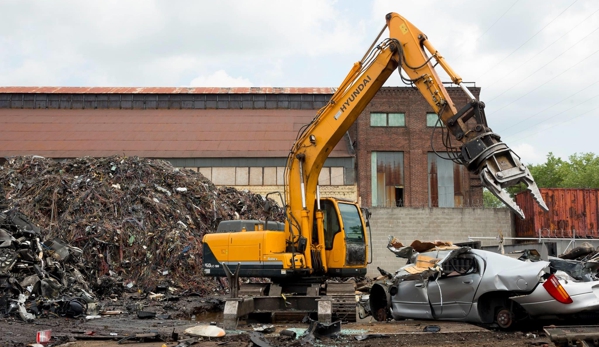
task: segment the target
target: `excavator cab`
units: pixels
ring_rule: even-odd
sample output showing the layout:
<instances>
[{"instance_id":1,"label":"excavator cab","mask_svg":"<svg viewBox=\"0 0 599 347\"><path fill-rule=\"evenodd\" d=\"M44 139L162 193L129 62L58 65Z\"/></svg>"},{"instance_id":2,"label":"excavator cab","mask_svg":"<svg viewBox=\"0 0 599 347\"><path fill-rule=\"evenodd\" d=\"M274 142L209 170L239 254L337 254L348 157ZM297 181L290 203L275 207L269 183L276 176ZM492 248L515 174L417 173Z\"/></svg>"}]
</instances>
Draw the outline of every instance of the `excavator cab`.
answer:
<instances>
[{"instance_id":1,"label":"excavator cab","mask_svg":"<svg viewBox=\"0 0 599 347\"><path fill-rule=\"evenodd\" d=\"M320 200L320 210L323 215L322 219L323 235L324 240L321 243L318 237L318 218L314 217L314 222L312 240L314 245L324 246L325 252L325 262L328 275L340 277L353 276L364 276L366 272L367 248L368 244L366 236L366 223L361 210L357 204L349 201L342 201L332 198L324 198ZM315 215L319 210L315 209Z\"/></svg>"}]
</instances>

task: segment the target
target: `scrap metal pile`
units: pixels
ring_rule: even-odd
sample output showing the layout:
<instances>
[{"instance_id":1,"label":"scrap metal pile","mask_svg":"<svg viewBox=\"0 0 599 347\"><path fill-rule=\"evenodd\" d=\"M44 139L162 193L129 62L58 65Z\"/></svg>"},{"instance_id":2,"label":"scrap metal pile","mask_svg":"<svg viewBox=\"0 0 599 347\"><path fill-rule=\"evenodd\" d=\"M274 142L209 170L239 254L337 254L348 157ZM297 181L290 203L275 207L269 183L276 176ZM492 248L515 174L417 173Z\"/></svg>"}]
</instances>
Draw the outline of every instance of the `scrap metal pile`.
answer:
<instances>
[{"instance_id":1,"label":"scrap metal pile","mask_svg":"<svg viewBox=\"0 0 599 347\"><path fill-rule=\"evenodd\" d=\"M28 220L27 217L15 210L8 210L0 214L0 313L17 315L26 322L38 316L50 312L54 314L73 317L84 313L88 303L94 300L89 287L78 268L78 259L76 255L81 253L80 249L68 246L58 239L50 239L42 243L40 229Z\"/></svg>"},{"instance_id":2,"label":"scrap metal pile","mask_svg":"<svg viewBox=\"0 0 599 347\"><path fill-rule=\"evenodd\" d=\"M579 246L573 248L557 257L548 257L552 267L558 270L565 272L575 280L586 282L599 280L599 252L589 242L584 242Z\"/></svg>"},{"instance_id":3,"label":"scrap metal pile","mask_svg":"<svg viewBox=\"0 0 599 347\"><path fill-rule=\"evenodd\" d=\"M176 287L183 291L201 295L212 293L218 288L217 282L203 278L201 268L201 239L205 233L214 232L220 220L239 219L282 220L282 211L259 195L230 188L218 188L197 171L176 168L164 161L134 157L82 158L60 161L34 156L10 158L0 169L0 211L4 211L0 219L0 310L17 309L31 292L39 298L59 300L63 314L71 306L85 305L84 300L76 302L59 298L103 297L130 289L148 292L158 287Z\"/></svg>"}]
</instances>

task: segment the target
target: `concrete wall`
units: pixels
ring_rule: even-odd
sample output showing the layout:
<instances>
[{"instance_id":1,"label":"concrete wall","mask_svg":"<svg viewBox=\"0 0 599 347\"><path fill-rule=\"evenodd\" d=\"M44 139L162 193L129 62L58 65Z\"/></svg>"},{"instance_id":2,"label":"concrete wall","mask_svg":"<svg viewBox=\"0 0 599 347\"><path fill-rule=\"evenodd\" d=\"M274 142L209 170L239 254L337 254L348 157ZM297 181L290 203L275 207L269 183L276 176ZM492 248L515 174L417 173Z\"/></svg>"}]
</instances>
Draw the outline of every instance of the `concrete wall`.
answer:
<instances>
[{"instance_id":1,"label":"concrete wall","mask_svg":"<svg viewBox=\"0 0 599 347\"><path fill-rule=\"evenodd\" d=\"M454 242L461 242L468 241L468 236L497 237L500 231L504 236L514 236L513 219L513 214L507 209L455 208L371 208L372 216L370 220L371 227L373 254L373 263L368 266L368 276L373 277L379 274L377 266L391 272L396 270L405 263L404 259L395 257L386 247L389 235L395 236L405 245L409 245L415 240L428 241L441 240ZM497 244L496 240L491 240L486 244Z\"/></svg>"}]
</instances>

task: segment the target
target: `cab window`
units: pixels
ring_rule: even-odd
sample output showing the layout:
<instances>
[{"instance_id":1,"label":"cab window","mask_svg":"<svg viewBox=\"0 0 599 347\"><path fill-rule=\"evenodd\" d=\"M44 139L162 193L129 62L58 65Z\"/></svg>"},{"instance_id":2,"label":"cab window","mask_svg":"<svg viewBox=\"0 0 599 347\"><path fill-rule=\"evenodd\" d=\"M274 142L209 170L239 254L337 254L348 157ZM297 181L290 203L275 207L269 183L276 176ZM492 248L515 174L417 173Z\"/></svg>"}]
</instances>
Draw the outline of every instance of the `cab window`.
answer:
<instances>
[{"instance_id":1,"label":"cab window","mask_svg":"<svg viewBox=\"0 0 599 347\"><path fill-rule=\"evenodd\" d=\"M325 249L330 251L333 247L334 235L341 231L339 221L337 213L335 206L332 202L325 200L321 200L321 206L323 213L324 236L325 238Z\"/></svg>"},{"instance_id":2,"label":"cab window","mask_svg":"<svg viewBox=\"0 0 599 347\"><path fill-rule=\"evenodd\" d=\"M345 232L345 236L348 241L364 241L364 231L358 208L354 204L339 203L338 207L340 211L343 224Z\"/></svg>"}]
</instances>

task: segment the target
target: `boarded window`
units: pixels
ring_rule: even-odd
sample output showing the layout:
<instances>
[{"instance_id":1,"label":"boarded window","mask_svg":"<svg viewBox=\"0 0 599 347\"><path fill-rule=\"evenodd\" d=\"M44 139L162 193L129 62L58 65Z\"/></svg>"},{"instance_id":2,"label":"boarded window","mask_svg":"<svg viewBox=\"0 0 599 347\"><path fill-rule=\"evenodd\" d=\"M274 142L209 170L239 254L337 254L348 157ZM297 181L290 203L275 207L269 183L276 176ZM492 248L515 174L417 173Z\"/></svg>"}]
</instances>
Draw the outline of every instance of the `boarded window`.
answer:
<instances>
[{"instance_id":1,"label":"boarded window","mask_svg":"<svg viewBox=\"0 0 599 347\"><path fill-rule=\"evenodd\" d=\"M466 181L469 177L463 166L450 161L448 153L428 153L428 177L429 199L429 207L464 207Z\"/></svg>"},{"instance_id":2,"label":"boarded window","mask_svg":"<svg viewBox=\"0 0 599 347\"><path fill-rule=\"evenodd\" d=\"M318 184L323 186L326 185L326 186L331 185L330 178L330 168L328 167L323 167L319 175Z\"/></svg>"},{"instance_id":3,"label":"boarded window","mask_svg":"<svg viewBox=\"0 0 599 347\"><path fill-rule=\"evenodd\" d=\"M263 177L263 184L268 186L269 185L277 185L277 168L275 167L265 167L263 171L264 172Z\"/></svg>"},{"instance_id":4,"label":"boarded window","mask_svg":"<svg viewBox=\"0 0 599 347\"><path fill-rule=\"evenodd\" d=\"M249 185L260 186L258 185L263 185L263 168L261 167L250 167Z\"/></svg>"},{"instance_id":5,"label":"boarded window","mask_svg":"<svg viewBox=\"0 0 599 347\"><path fill-rule=\"evenodd\" d=\"M373 206L384 207L399 207L404 205L403 165L403 152L371 152L372 204Z\"/></svg>"},{"instance_id":6,"label":"boarded window","mask_svg":"<svg viewBox=\"0 0 599 347\"><path fill-rule=\"evenodd\" d=\"M370 123L372 127L405 127L405 113L370 113Z\"/></svg>"},{"instance_id":7,"label":"boarded window","mask_svg":"<svg viewBox=\"0 0 599 347\"><path fill-rule=\"evenodd\" d=\"M212 167L212 182L216 185L221 185L232 186L236 184L236 167Z\"/></svg>"}]
</instances>

